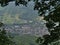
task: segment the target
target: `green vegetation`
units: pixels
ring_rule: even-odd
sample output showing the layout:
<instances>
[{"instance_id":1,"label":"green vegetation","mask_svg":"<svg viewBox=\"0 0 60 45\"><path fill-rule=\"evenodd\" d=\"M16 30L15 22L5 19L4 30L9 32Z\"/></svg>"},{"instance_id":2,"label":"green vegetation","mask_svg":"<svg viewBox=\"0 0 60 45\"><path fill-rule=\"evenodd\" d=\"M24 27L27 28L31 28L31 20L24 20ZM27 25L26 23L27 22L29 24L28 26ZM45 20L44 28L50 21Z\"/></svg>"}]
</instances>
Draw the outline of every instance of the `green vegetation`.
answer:
<instances>
[{"instance_id":1,"label":"green vegetation","mask_svg":"<svg viewBox=\"0 0 60 45\"><path fill-rule=\"evenodd\" d=\"M13 40L15 41L17 45L37 45L35 41L37 38L37 37L30 35L23 35L19 36L15 36Z\"/></svg>"},{"instance_id":2,"label":"green vegetation","mask_svg":"<svg viewBox=\"0 0 60 45\"><path fill-rule=\"evenodd\" d=\"M39 45L48 45L51 44L51 45L60 45L60 41L57 40L60 40L60 1L57 1L57 0L53 0L54 1L50 0L48 3L48 4L45 3L45 0L41 0L42 2L41 3L38 0L35 0L36 2L35 8L33 9L38 10L39 16L44 16L44 20L47 22L45 23L47 28L48 28L48 31L50 34L45 34L45 35L43 35L43 39L40 37L37 39L37 42ZM51 6L53 6L51 7ZM52 7L54 7L52 8ZM43 40L41 41L41 40ZM42 42L42 41L44 41ZM47 12L48 11L48 12ZM47 13L46 12L47 12ZM48 13L48 14L47 13ZM47 14L47 15L46 14ZM58 42L57 41L58 41Z\"/></svg>"},{"instance_id":3,"label":"green vegetation","mask_svg":"<svg viewBox=\"0 0 60 45\"><path fill-rule=\"evenodd\" d=\"M4 28L3 29L4 24L0 22L0 45L14 45L13 41L12 41L10 36L9 36Z\"/></svg>"},{"instance_id":4,"label":"green vegetation","mask_svg":"<svg viewBox=\"0 0 60 45\"><path fill-rule=\"evenodd\" d=\"M13 15L5 14L1 16L0 17L0 21L4 23L5 24L14 24L14 23L18 24L27 23L27 20L20 19L18 14L13 17L11 16Z\"/></svg>"}]
</instances>

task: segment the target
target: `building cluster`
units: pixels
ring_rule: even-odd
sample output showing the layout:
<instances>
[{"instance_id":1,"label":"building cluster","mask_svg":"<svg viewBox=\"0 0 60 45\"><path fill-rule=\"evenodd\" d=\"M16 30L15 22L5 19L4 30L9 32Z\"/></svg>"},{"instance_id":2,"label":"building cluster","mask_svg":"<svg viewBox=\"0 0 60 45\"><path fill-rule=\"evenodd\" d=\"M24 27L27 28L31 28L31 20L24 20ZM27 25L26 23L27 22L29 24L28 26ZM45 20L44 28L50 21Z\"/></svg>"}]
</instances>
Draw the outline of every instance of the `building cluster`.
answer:
<instances>
[{"instance_id":1,"label":"building cluster","mask_svg":"<svg viewBox=\"0 0 60 45\"><path fill-rule=\"evenodd\" d=\"M20 34L18 35L24 34L37 35L41 35L48 34L47 27L46 29L43 25L43 27L37 26L33 27L35 26L27 25L11 25L9 26L5 26L5 30L9 33L9 32L15 34Z\"/></svg>"}]
</instances>

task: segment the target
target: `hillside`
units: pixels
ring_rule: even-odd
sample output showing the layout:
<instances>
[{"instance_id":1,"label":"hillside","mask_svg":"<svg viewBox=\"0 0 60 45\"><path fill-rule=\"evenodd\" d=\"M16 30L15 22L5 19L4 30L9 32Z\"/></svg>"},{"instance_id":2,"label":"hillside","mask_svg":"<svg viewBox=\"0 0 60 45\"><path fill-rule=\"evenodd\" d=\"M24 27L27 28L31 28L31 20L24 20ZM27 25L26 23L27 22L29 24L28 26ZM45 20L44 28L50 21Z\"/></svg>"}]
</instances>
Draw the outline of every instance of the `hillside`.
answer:
<instances>
[{"instance_id":1,"label":"hillside","mask_svg":"<svg viewBox=\"0 0 60 45\"><path fill-rule=\"evenodd\" d=\"M13 40L15 41L17 45L37 45L37 43L35 42L37 38L37 37L30 35L22 35L20 36L15 36Z\"/></svg>"}]
</instances>

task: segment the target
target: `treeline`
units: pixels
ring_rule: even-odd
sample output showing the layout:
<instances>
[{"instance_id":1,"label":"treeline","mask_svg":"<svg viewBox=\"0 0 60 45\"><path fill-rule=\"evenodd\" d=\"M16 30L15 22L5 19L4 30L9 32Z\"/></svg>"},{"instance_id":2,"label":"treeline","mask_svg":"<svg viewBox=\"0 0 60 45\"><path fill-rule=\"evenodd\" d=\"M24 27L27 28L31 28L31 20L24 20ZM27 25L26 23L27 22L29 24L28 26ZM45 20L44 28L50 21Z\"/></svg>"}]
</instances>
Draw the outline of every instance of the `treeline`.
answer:
<instances>
[{"instance_id":1,"label":"treeline","mask_svg":"<svg viewBox=\"0 0 60 45\"><path fill-rule=\"evenodd\" d=\"M15 1L15 5L18 6L16 5L22 4L26 6L27 6L26 3L27 5L27 1L23 0L0 0L0 3L2 7L6 6L10 3L9 2ZM29 1L30 0L28 0L28 1Z\"/></svg>"}]
</instances>

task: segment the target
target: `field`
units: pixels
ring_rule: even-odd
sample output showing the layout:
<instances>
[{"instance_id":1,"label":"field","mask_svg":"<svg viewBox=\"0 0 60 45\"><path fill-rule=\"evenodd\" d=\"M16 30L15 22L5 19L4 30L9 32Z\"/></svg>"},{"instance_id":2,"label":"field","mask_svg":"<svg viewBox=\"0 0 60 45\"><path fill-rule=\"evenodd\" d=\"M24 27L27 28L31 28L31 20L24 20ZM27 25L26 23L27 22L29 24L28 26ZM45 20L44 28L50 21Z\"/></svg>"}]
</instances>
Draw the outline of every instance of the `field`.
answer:
<instances>
[{"instance_id":1,"label":"field","mask_svg":"<svg viewBox=\"0 0 60 45\"><path fill-rule=\"evenodd\" d=\"M17 45L37 45L37 43L35 42L37 38L37 37L29 35L22 35L20 36L15 36L13 40L15 41Z\"/></svg>"}]
</instances>

